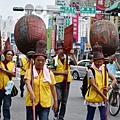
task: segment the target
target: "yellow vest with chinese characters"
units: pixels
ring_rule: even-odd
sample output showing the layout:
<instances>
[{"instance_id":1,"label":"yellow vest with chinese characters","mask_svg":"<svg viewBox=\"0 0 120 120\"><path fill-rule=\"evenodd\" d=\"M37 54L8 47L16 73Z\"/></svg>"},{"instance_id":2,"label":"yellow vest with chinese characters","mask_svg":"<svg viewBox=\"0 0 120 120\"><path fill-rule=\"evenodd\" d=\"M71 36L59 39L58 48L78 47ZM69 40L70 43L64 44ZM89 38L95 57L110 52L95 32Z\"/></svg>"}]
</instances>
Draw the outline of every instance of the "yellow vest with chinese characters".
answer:
<instances>
[{"instance_id":1,"label":"yellow vest with chinese characters","mask_svg":"<svg viewBox=\"0 0 120 120\"><path fill-rule=\"evenodd\" d=\"M0 70L0 89L4 89L6 85L9 81L9 79L8 75L4 72ZM12 70L14 67L14 62L8 62L7 65L6 65L9 71L13 71ZM0 64L4 69L5 67L2 61L1 60ZM12 81L12 76L11 79Z\"/></svg>"},{"instance_id":2,"label":"yellow vest with chinese characters","mask_svg":"<svg viewBox=\"0 0 120 120\"><path fill-rule=\"evenodd\" d=\"M66 59L64 59L64 64L62 63L60 59L58 59L58 65L56 66L56 70L54 71L63 72L66 70ZM59 83L63 82L64 79L65 81L65 75L55 75L55 79L57 83ZM67 82L71 82L72 80L72 78L70 72L70 65L68 65L68 69ZM54 57L54 61L56 58L57 57Z\"/></svg>"},{"instance_id":3,"label":"yellow vest with chinese characters","mask_svg":"<svg viewBox=\"0 0 120 120\"><path fill-rule=\"evenodd\" d=\"M22 67L26 70L30 68L30 61L27 61L27 58L23 57L21 59L22 63ZM20 75L25 75L26 71L24 71L24 70L20 68Z\"/></svg>"},{"instance_id":4,"label":"yellow vest with chinese characters","mask_svg":"<svg viewBox=\"0 0 120 120\"><path fill-rule=\"evenodd\" d=\"M95 71L95 83L99 90L103 93L103 89L105 85L105 70L103 66L102 67L102 72L101 74L98 70L94 69ZM85 96L85 99L89 102L98 103L103 101L103 99L92 87L92 85L89 90L87 92ZM108 86L108 74L106 71L106 86Z\"/></svg>"},{"instance_id":5,"label":"yellow vest with chinese characters","mask_svg":"<svg viewBox=\"0 0 120 120\"><path fill-rule=\"evenodd\" d=\"M51 107L52 103L52 97L51 92L50 85L54 85L56 83L55 81L54 74L50 71L51 84L48 82L44 82L44 75L42 71L41 71L38 77L36 78L34 78L34 93L36 98L35 105L39 104L38 103L43 107L48 108L46 107ZM30 99L30 95L28 91L26 91L26 106L32 106L31 100ZM31 78L31 71L30 69L28 70L27 71L25 75L25 79L26 79L30 80Z\"/></svg>"}]
</instances>

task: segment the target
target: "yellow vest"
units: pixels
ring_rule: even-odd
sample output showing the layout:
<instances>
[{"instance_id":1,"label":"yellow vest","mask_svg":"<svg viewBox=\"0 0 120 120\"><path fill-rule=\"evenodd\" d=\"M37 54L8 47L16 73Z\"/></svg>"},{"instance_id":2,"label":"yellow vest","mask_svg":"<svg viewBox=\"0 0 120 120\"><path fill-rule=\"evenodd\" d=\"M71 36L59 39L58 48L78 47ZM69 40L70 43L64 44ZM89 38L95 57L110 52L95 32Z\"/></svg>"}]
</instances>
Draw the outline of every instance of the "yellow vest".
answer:
<instances>
[{"instance_id":1,"label":"yellow vest","mask_svg":"<svg viewBox=\"0 0 120 120\"><path fill-rule=\"evenodd\" d=\"M4 89L6 85L9 81L9 79L8 75L4 72L0 70L0 89ZM14 62L8 62L7 65L8 70L11 71L12 71L12 70L14 67ZM1 60L0 64L4 69L5 67L2 61ZM11 79L12 81L12 76Z\"/></svg>"},{"instance_id":2,"label":"yellow vest","mask_svg":"<svg viewBox=\"0 0 120 120\"><path fill-rule=\"evenodd\" d=\"M27 61L28 60L24 57L21 58L22 66L25 70L26 70L30 68L30 63L31 62ZM20 68L20 75L25 75L26 71L24 71L24 70Z\"/></svg>"},{"instance_id":3,"label":"yellow vest","mask_svg":"<svg viewBox=\"0 0 120 120\"><path fill-rule=\"evenodd\" d=\"M51 107L52 103L52 98L50 86L55 84L56 83L55 80L54 75L50 70L50 75L52 83L51 84L48 82L44 82L43 79L44 81L44 76L42 70L37 78L34 78L34 92L36 99L35 104L36 106L39 102L41 106L46 108ZM26 106L32 106L32 104L30 99L30 95L28 91L26 91ZM26 77L29 81L31 78L31 71L30 69L28 70L27 71L25 75L25 79Z\"/></svg>"},{"instance_id":4,"label":"yellow vest","mask_svg":"<svg viewBox=\"0 0 120 120\"><path fill-rule=\"evenodd\" d=\"M59 60L61 59L58 59L58 65L56 66L56 70L54 71L63 72L66 70L66 59L64 60L64 64L61 64L63 63ZM63 82L64 78L65 80L65 75L55 75L55 79L57 83ZM71 82L72 80L70 72L70 65L68 65L68 69L67 82ZM57 57L54 57L54 61L56 58Z\"/></svg>"},{"instance_id":5,"label":"yellow vest","mask_svg":"<svg viewBox=\"0 0 120 120\"><path fill-rule=\"evenodd\" d=\"M103 101L103 99L92 87L92 85L89 90L87 92L85 96L85 99L89 102L98 103ZM105 85L104 82L105 84L105 79L104 66L102 69L102 76L101 74L98 70L94 69L95 71L95 83L99 90L103 93L103 88ZM108 86L108 74L106 71L106 81L107 85L106 86Z\"/></svg>"}]
</instances>

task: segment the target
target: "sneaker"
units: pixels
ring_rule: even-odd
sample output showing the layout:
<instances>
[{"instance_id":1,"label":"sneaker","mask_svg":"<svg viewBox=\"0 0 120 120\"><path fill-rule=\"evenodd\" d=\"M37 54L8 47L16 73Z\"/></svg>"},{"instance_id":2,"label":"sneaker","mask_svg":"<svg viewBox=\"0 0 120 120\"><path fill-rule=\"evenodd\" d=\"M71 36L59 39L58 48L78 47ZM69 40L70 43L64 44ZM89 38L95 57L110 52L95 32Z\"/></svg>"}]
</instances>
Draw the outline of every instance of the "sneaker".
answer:
<instances>
[{"instance_id":1,"label":"sneaker","mask_svg":"<svg viewBox=\"0 0 120 120\"><path fill-rule=\"evenodd\" d=\"M54 116L53 120L59 120L59 118Z\"/></svg>"},{"instance_id":2,"label":"sneaker","mask_svg":"<svg viewBox=\"0 0 120 120\"><path fill-rule=\"evenodd\" d=\"M64 118L60 118L59 120L64 120Z\"/></svg>"},{"instance_id":3,"label":"sneaker","mask_svg":"<svg viewBox=\"0 0 120 120\"><path fill-rule=\"evenodd\" d=\"M59 116L59 120L63 120L65 119L61 116Z\"/></svg>"}]
</instances>

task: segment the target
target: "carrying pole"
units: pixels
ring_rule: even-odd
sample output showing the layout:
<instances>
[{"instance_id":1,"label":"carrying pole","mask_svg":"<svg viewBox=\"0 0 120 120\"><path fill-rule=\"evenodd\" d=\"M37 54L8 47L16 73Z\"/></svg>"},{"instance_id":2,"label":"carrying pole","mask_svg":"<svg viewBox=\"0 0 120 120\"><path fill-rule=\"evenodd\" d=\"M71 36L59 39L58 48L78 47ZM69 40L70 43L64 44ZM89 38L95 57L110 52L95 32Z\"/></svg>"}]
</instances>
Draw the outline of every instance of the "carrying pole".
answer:
<instances>
[{"instance_id":1,"label":"carrying pole","mask_svg":"<svg viewBox=\"0 0 120 120\"><path fill-rule=\"evenodd\" d=\"M33 59L31 57L30 61L31 69L31 83L33 91L34 91L34 83L33 70ZM34 101L32 101L32 106L33 116L33 120L36 120L35 113L35 108Z\"/></svg>"},{"instance_id":2,"label":"carrying pole","mask_svg":"<svg viewBox=\"0 0 120 120\"><path fill-rule=\"evenodd\" d=\"M104 64L105 64L104 71L105 76L104 81L106 87L107 85L107 69L106 65L108 62L106 58ZM105 120L108 120L108 109L107 106L108 108L108 103L106 103L105 108ZM106 95L108 94L104 93L106 97L108 96Z\"/></svg>"},{"instance_id":3,"label":"carrying pole","mask_svg":"<svg viewBox=\"0 0 120 120\"><path fill-rule=\"evenodd\" d=\"M68 70L68 51L66 54L66 70ZM67 91L67 78L68 74L66 75L65 76L65 91Z\"/></svg>"},{"instance_id":4,"label":"carrying pole","mask_svg":"<svg viewBox=\"0 0 120 120\"><path fill-rule=\"evenodd\" d=\"M30 64L31 74L31 85L34 93L34 82L33 69L33 58L32 57L34 53L35 55L35 52L33 51L29 51L27 54L30 60ZM34 101L32 101L32 106L33 116L33 120L36 120L35 112L35 108Z\"/></svg>"}]
</instances>

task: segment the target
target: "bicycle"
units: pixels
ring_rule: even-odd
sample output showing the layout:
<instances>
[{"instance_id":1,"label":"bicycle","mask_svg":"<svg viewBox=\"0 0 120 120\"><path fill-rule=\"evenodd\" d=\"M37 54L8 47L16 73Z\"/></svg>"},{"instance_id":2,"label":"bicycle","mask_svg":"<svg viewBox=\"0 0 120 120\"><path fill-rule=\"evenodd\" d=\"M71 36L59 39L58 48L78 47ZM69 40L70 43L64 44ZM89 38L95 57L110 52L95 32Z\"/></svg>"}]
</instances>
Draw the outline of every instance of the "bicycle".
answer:
<instances>
[{"instance_id":1,"label":"bicycle","mask_svg":"<svg viewBox=\"0 0 120 120\"><path fill-rule=\"evenodd\" d=\"M114 88L110 91L109 98L109 113L113 116L115 116L119 113L120 109L120 85L119 87L120 83L120 78L119 81L116 77L117 81L117 85L116 83L115 87L112 87Z\"/></svg>"}]
</instances>

